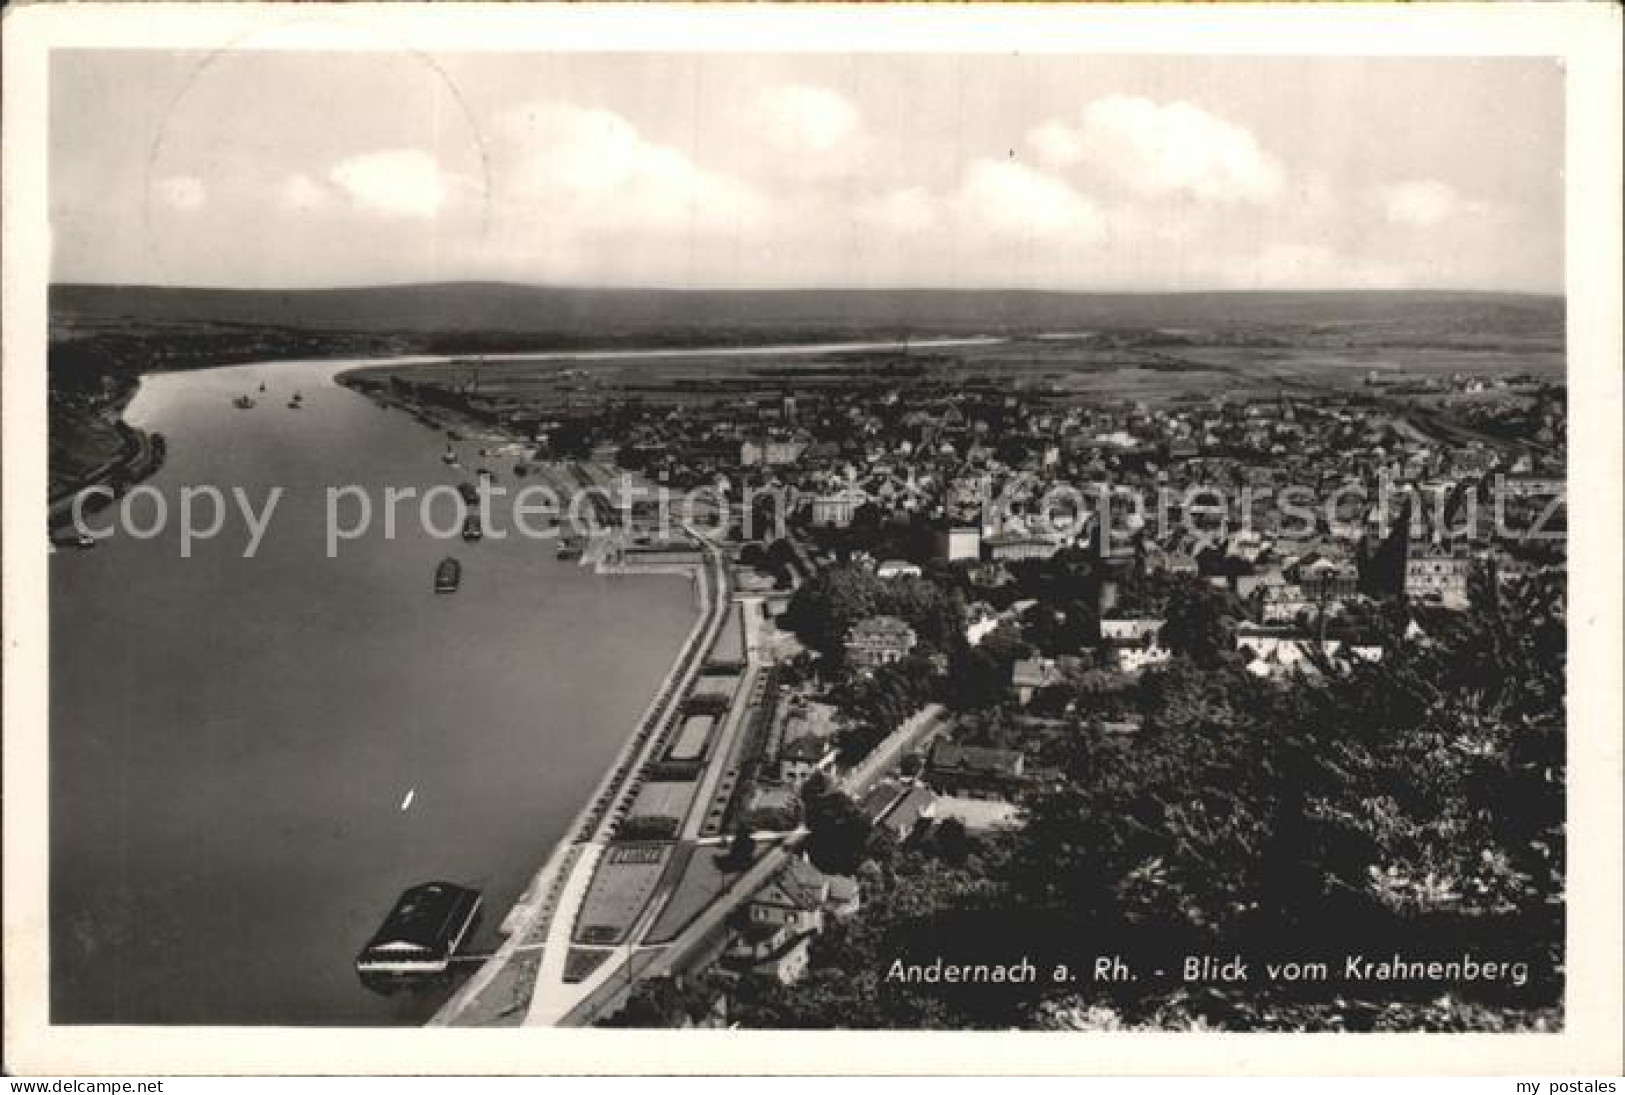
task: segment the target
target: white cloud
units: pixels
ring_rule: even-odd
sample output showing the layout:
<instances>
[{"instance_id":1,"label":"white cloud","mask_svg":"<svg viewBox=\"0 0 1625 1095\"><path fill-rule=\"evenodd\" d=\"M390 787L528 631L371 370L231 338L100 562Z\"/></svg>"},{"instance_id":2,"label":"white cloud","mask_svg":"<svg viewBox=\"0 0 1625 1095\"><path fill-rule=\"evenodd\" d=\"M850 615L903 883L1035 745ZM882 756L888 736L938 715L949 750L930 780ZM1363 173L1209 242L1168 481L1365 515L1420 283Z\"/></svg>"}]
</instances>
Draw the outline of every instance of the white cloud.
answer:
<instances>
[{"instance_id":1,"label":"white cloud","mask_svg":"<svg viewBox=\"0 0 1625 1095\"><path fill-rule=\"evenodd\" d=\"M768 201L743 181L702 168L679 149L650 140L623 117L610 111L549 103L533 105L509 117L501 128L494 156L506 211L515 218L567 233L590 234L595 231L733 229L762 219Z\"/></svg>"},{"instance_id":2,"label":"white cloud","mask_svg":"<svg viewBox=\"0 0 1625 1095\"><path fill-rule=\"evenodd\" d=\"M1465 198L1455 188L1436 180L1423 179L1405 181L1378 187L1378 195L1387 219L1392 223L1415 227L1430 227L1461 215L1481 216L1489 211L1488 203Z\"/></svg>"},{"instance_id":3,"label":"white cloud","mask_svg":"<svg viewBox=\"0 0 1625 1095\"><path fill-rule=\"evenodd\" d=\"M997 233L1037 237L1095 238L1104 224L1097 206L1063 181L1015 161L983 159L974 162L967 171L955 199L963 222L978 224Z\"/></svg>"},{"instance_id":4,"label":"white cloud","mask_svg":"<svg viewBox=\"0 0 1625 1095\"><path fill-rule=\"evenodd\" d=\"M1140 96L1112 95L1090 102L1078 124L1052 119L1029 131L1028 141L1043 162L1058 169L1083 165L1109 177L1128 192L1153 197L1185 194L1202 200L1264 202L1278 195L1285 181L1285 170L1246 128L1180 100L1163 104Z\"/></svg>"},{"instance_id":5,"label":"white cloud","mask_svg":"<svg viewBox=\"0 0 1625 1095\"><path fill-rule=\"evenodd\" d=\"M937 199L926 189L919 187L906 187L891 190L880 196L860 201L856 207L856 215L862 223L899 235L915 235L933 227L939 219Z\"/></svg>"},{"instance_id":6,"label":"white cloud","mask_svg":"<svg viewBox=\"0 0 1625 1095\"><path fill-rule=\"evenodd\" d=\"M343 160L329 172L328 179L361 207L381 215L412 218L432 218L440 212L448 197L448 183L434 158L420 150L402 149L365 153Z\"/></svg>"},{"instance_id":7,"label":"white cloud","mask_svg":"<svg viewBox=\"0 0 1625 1095\"><path fill-rule=\"evenodd\" d=\"M156 185L158 195L167 205L180 210L190 211L200 208L207 200L207 191L202 180L192 175L177 175L163 178Z\"/></svg>"},{"instance_id":8,"label":"white cloud","mask_svg":"<svg viewBox=\"0 0 1625 1095\"><path fill-rule=\"evenodd\" d=\"M829 89L807 85L793 84L774 87L765 92L758 106L759 118L774 143L786 151L825 154L835 151L850 142L858 135L861 125L860 113L847 99Z\"/></svg>"},{"instance_id":9,"label":"white cloud","mask_svg":"<svg viewBox=\"0 0 1625 1095\"><path fill-rule=\"evenodd\" d=\"M279 196L280 202L284 208L301 211L311 211L326 207L330 199L330 192L327 187L303 173L297 173L290 176L284 181Z\"/></svg>"},{"instance_id":10,"label":"white cloud","mask_svg":"<svg viewBox=\"0 0 1625 1095\"><path fill-rule=\"evenodd\" d=\"M1053 167L1065 167L1074 165L1085 159L1088 150L1079 129L1063 121L1052 119L1034 128L1028 135L1028 140L1042 162Z\"/></svg>"}]
</instances>

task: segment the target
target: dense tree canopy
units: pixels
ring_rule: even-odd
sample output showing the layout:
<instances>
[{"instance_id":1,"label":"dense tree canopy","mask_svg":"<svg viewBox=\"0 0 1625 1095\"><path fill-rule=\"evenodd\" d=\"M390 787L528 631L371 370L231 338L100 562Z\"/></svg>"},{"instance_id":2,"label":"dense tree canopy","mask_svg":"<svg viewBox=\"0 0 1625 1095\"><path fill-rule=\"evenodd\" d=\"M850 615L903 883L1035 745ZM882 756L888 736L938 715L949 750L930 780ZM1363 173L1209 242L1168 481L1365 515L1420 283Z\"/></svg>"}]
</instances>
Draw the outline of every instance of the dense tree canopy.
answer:
<instances>
[{"instance_id":1,"label":"dense tree canopy","mask_svg":"<svg viewBox=\"0 0 1625 1095\"><path fill-rule=\"evenodd\" d=\"M1170 598L1165 613L1161 636L1163 643L1175 653L1186 657L1199 666L1212 669L1226 660L1232 650L1233 620L1237 610L1226 596L1203 584L1192 583L1176 589Z\"/></svg>"},{"instance_id":2,"label":"dense tree canopy","mask_svg":"<svg viewBox=\"0 0 1625 1095\"><path fill-rule=\"evenodd\" d=\"M946 591L926 578L904 577L883 579L857 566L826 567L796 591L781 622L796 633L805 645L834 660L843 657L846 634L857 621L876 615L897 615L914 628L920 641L943 651L961 637L964 613L963 597L956 591Z\"/></svg>"},{"instance_id":3,"label":"dense tree canopy","mask_svg":"<svg viewBox=\"0 0 1625 1095\"><path fill-rule=\"evenodd\" d=\"M1027 826L995 841L964 842L955 830L901 850L885 869L867 873L866 911L819 939L808 979L797 987L742 987L738 1018L747 1025L818 1026L1296 1029L1548 1029L1559 1019L1563 984L1565 644L1562 580L1543 578L1503 591L1479 584L1473 611L1430 620L1428 636L1394 643L1383 661L1277 684L1231 669L1179 664L1146 676L1138 690L1146 725L1138 734L1107 734L1079 715L1071 729L1066 781L1029 801ZM1527 962L1527 981L1302 983L1182 984L1176 971L1181 956L1245 954L1250 961L1323 960L1339 971L1348 955ZM1132 982L1036 985L971 993L886 979L890 963L928 952L952 961L1086 962L1098 954L1121 953L1144 975ZM843 866L857 841L845 839Z\"/></svg>"},{"instance_id":4,"label":"dense tree canopy","mask_svg":"<svg viewBox=\"0 0 1625 1095\"><path fill-rule=\"evenodd\" d=\"M1514 958L1530 962L1530 985L1514 994L1501 985L1483 989L1488 1000L1548 1003L1560 994L1563 889L1564 637L1560 586L1542 582L1481 605L1435 640L1398 645L1382 663L1283 687L1264 685L1232 672L1171 671L1148 688L1148 731L1137 740L1089 733L1079 737L1065 788L1034 803L1008 878L1013 894L1073 925L1129 926L1123 941L1164 953L1200 953L1202 948L1276 950L1288 939L1297 952L1332 959L1360 950Z\"/></svg>"},{"instance_id":5,"label":"dense tree canopy","mask_svg":"<svg viewBox=\"0 0 1625 1095\"><path fill-rule=\"evenodd\" d=\"M809 833L806 845L807 854L813 865L829 874L851 874L856 871L871 834L871 824L852 799L843 793L815 788L815 793L805 797L805 816Z\"/></svg>"}]
</instances>

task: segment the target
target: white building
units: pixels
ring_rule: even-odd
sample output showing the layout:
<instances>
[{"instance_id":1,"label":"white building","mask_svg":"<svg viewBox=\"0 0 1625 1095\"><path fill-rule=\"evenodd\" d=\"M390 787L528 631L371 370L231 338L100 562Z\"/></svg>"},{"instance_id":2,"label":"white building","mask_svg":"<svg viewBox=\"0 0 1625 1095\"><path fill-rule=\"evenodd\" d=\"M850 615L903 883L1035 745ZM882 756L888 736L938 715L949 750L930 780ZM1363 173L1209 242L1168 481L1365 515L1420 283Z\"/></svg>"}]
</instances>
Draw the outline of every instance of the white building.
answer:
<instances>
[{"instance_id":1,"label":"white building","mask_svg":"<svg viewBox=\"0 0 1625 1095\"><path fill-rule=\"evenodd\" d=\"M893 616L877 616L860 621L849 630L844 643L848 659L857 668L868 669L901 661L916 645L917 638L912 628L905 621Z\"/></svg>"},{"instance_id":2,"label":"white building","mask_svg":"<svg viewBox=\"0 0 1625 1095\"><path fill-rule=\"evenodd\" d=\"M1104 618L1100 620L1100 631L1103 640L1114 642L1139 642L1149 637L1154 639L1162 628L1162 620L1155 618L1135 617L1137 618Z\"/></svg>"},{"instance_id":3,"label":"white building","mask_svg":"<svg viewBox=\"0 0 1625 1095\"><path fill-rule=\"evenodd\" d=\"M1171 649L1165 646L1155 636L1139 642L1113 646L1113 663L1119 671L1127 673L1138 672L1147 668L1167 663L1173 656Z\"/></svg>"},{"instance_id":4,"label":"white building","mask_svg":"<svg viewBox=\"0 0 1625 1095\"><path fill-rule=\"evenodd\" d=\"M952 526L937 532L938 554L948 562L969 561L978 561L981 555L982 535L980 528L973 526Z\"/></svg>"},{"instance_id":5,"label":"white building","mask_svg":"<svg viewBox=\"0 0 1625 1095\"><path fill-rule=\"evenodd\" d=\"M923 572L920 566L909 561L892 559L879 563L875 570L876 576L885 579L904 577L920 577Z\"/></svg>"},{"instance_id":6,"label":"white building","mask_svg":"<svg viewBox=\"0 0 1625 1095\"><path fill-rule=\"evenodd\" d=\"M812 499L810 505L812 525L823 527L845 527L849 526L858 508L867 502L867 496L861 491L851 488L847 488L833 493L817 496Z\"/></svg>"},{"instance_id":7,"label":"white building","mask_svg":"<svg viewBox=\"0 0 1625 1095\"><path fill-rule=\"evenodd\" d=\"M1472 559L1465 554L1438 548L1430 548L1408 558L1406 564L1404 592L1409 597L1437 602L1448 608L1465 608L1468 603L1468 581L1472 566Z\"/></svg>"}]
</instances>

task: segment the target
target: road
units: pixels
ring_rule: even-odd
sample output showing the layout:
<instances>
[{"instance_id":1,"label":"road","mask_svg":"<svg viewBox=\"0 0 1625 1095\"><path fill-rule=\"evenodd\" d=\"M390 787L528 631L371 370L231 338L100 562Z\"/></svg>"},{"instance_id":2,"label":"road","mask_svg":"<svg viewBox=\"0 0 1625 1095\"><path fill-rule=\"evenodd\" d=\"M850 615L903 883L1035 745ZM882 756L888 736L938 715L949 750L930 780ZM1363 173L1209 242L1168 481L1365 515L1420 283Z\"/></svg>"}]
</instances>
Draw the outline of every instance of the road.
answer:
<instances>
[{"instance_id":1,"label":"road","mask_svg":"<svg viewBox=\"0 0 1625 1095\"><path fill-rule=\"evenodd\" d=\"M651 958L649 950L629 946L617 949L616 957L593 978L591 991L557 1021L563 1026L587 1025L620 1007L635 981L681 972L690 958L722 928L730 915L796 855L807 833L803 830L791 834L761 857L729 890L710 905L670 943ZM900 758L930 735L949 725L948 713L940 704L931 704L924 707L879 744L869 757L841 781L842 790L856 798L862 795L892 769ZM627 966L631 963L638 964L628 973Z\"/></svg>"},{"instance_id":2,"label":"road","mask_svg":"<svg viewBox=\"0 0 1625 1095\"><path fill-rule=\"evenodd\" d=\"M874 786L876 782L922 741L948 724L947 710L940 704L932 703L923 707L878 744L868 757L842 779L840 788L853 798L859 798Z\"/></svg>"}]
</instances>

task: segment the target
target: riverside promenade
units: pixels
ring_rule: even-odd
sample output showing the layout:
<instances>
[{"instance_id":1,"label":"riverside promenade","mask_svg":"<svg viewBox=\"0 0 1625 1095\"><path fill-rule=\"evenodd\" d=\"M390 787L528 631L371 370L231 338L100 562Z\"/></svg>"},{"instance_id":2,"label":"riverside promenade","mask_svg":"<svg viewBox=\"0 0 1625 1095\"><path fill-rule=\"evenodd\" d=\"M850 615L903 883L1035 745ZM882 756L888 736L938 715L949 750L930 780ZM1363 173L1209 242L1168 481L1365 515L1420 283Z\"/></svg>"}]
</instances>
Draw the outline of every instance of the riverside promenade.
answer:
<instances>
[{"instance_id":1,"label":"riverside promenade","mask_svg":"<svg viewBox=\"0 0 1625 1095\"><path fill-rule=\"evenodd\" d=\"M786 834L757 834L758 839L774 841L748 870L711 903L667 945L627 945L617 948L613 962L606 962L571 1011L553 1020L559 1026L587 1026L620 1008L636 981L681 973L703 959L734 912L798 855L808 833L804 827ZM903 755L952 725L952 718L942 705L933 703L920 708L887 736L864 762L837 780L837 788L855 799L868 792L884 776L893 770Z\"/></svg>"},{"instance_id":2,"label":"riverside promenade","mask_svg":"<svg viewBox=\"0 0 1625 1095\"><path fill-rule=\"evenodd\" d=\"M578 911L617 822L636 790L638 773L659 747L660 729L668 723L691 688L727 615L728 578L721 550L687 524L683 530L700 545L707 561L685 569L694 574L702 611L671 668L610 769L503 923L505 942L432 1018L430 1026L474 1025L550 1025L567 1014L600 983L601 976L577 984L565 982L564 975ZM601 974L622 964L611 960Z\"/></svg>"}]
</instances>

